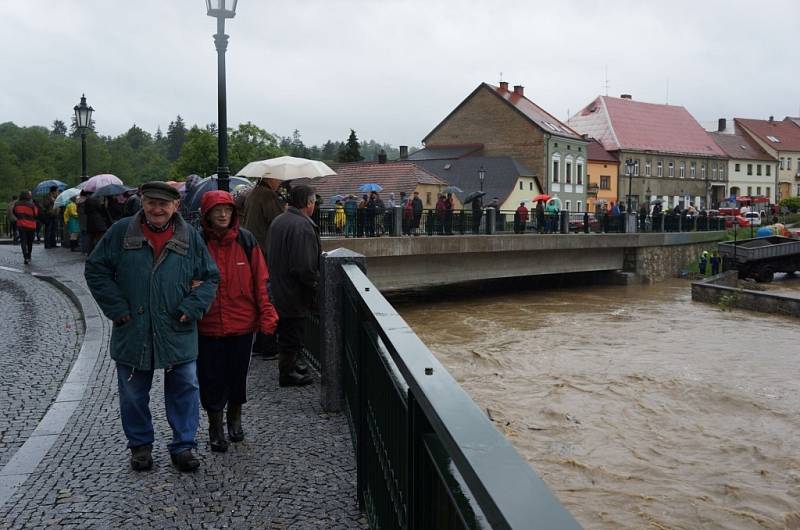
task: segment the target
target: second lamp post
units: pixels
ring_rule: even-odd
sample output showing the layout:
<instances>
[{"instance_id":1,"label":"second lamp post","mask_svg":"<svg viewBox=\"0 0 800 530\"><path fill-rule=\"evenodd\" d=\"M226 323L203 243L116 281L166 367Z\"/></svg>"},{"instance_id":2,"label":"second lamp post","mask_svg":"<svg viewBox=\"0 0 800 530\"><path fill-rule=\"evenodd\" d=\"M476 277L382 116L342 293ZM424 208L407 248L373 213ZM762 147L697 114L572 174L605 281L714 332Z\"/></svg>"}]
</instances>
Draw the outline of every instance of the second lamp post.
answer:
<instances>
[{"instance_id":1,"label":"second lamp post","mask_svg":"<svg viewBox=\"0 0 800 530\"><path fill-rule=\"evenodd\" d=\"M229 37L225 33L225 19L235 17L238 0L206 0L208 16L217 18L217 33L213 36L218 56L218 166L217 174L218 178L218 190L229 191L229 172L227 150L227 122L226 99L225 54Z\"/></svg>"},{"instance_id":2,"label":"second lamp post","mask_svg":"<svg viewBox=\"0 0 800 530\"><path fill-rule=\"evenodd\" d=\"M94 109L86 104L85 94L81 96L80 104L75 106L74 110L77 127L81 135L82 168L81 179L82 182L88 180L87 158L86 139L86 131L90 128L92 115Z\"/></svg>"}]
</instances>

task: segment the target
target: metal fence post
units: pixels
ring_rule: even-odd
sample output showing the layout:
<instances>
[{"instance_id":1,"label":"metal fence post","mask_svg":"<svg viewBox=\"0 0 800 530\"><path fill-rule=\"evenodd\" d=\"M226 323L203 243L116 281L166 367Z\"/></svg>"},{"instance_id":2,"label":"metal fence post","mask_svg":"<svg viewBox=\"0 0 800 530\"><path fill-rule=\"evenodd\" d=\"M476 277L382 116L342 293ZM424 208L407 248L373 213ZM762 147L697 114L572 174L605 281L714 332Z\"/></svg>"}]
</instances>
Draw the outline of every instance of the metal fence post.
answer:
<instances>
[{"instance_id":1,"label":"metal fence post","mask_svg":"<svg viewBox=\"0 0 800 530\"><path fill-rule=\"evenodd\" d=\"M324 411L337 412L341 410L343 393L342 376L344 353L342 331L343 275L342 264L355 263L365 272L367 264L365 256L344 248L338 248L322 255L321 261L319 298L320 302L320 360L321 382L320 401Z\"/></svg>"},{"instance_id":2,"label":"metal fence post","mask_svg":"<svg viewBox=\"0 0 800 530\"><path fill-rule=\"evenodd\" d=\"M569 233L569 212L566 210L561 210L559 218L559 227L558 229L561 234L565 234Z\"/></svg>"},{"instance_id":3,"label":"metal fence post","mask_svg":"<svg viewBox=\"0 0 800 530\"><path fill-rule=\"evenodd\" d=\"M490 235L496 233L496 213L495 208L486 208L486 233Z\"/></svg>"},{"instance_id":4,"label":"metal fence post","mask_svg":"<svg viewBox=\"0 0 800 530\"><path fill-rule=\"evenodd\" d=\"M393 217L393 223L391 229L391 236L399 237L402 233L403 219L403 206L395 206L392 213Z\"/></svg>"}]
</instances>

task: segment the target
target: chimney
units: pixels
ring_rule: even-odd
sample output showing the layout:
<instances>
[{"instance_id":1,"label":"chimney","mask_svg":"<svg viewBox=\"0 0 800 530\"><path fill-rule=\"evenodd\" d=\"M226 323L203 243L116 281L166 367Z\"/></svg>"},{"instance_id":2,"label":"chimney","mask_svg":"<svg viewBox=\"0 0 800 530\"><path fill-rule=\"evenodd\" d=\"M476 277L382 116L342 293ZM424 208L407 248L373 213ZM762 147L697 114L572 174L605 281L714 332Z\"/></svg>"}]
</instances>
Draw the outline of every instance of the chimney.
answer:
<instances>
[{"instance_id":1,"label":"chimney","mask_svg":"<svg viewBox=\"0 0 800 530\"><path fill-rule=\"evenodd\" d=\"M499 86L500 84L499 90L502 91L508 91L508 82L502 81L500 81Z\"/></svg>"},{"instance_id":2,"label":"chimney","mask_svg":"<svg viewBox=\"0 0 800 530\"><path fill-rule=\"evenodd\" d=\"M632 100L632 95L630 94L621 94L620 97L622 99Z\"/></svg>"},{"instance_id":3,"label":"chimney","mask_svg":"<svg viewBox=\"0 0 800 530\"><path fill-rule=\"evenodd\" d=\"M400 146L399 147L399 157L402 161L403 160L408 158L408 146L402 145Z\"/></svg>"},{"instance_id":4,"label":"chimney","mask_svg":"<svg viewBox=\"0 0 800 530\"><path fill-rule=\"evenodd\" d=\"M379 150L378 159L379 164L386 164L387 160L387 155L384 149Z\"/></svg>"},{"instance_id":5,"label":"chimney","mask_svg":"<svg viewBox=\"0 0 800 530\"><path fill-rule=\"evenodd\" d=\"M770 115L772 116L769 116L769 122L770 124L774 123L774 116Z\"/></svg>"},{"instance_id":6,"label":"chimney","mask_svg":"<svg viewBox=\"0 0 800 530\"><path fill-rule=\"evenodd\" d=\"M520 96L524 96L524 86L520 85L515 85L513 91L514 89L514 93L520 95Z\"/></svg>"},{"instance_id":7,"label":"chimney","mask_svg":"<svg viewBox=\"0 0 800 530\"><path fill-rule=\"evenodd\" d=\"M718 132L722 132L726 130L726 120L725 118L721 118L719 119L718 120Z\"/></svg>"}]
</instances>

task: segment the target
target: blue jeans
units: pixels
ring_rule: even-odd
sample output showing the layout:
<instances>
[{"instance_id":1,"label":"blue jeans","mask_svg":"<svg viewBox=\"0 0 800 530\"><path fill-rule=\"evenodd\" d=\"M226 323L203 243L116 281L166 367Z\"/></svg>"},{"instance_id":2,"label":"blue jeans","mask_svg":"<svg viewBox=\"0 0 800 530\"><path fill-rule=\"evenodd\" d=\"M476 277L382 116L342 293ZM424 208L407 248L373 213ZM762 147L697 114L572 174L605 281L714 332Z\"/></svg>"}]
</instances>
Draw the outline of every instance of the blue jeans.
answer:
<instances>
[{"instance_id":1,"label":"blue jeans","mask_svg":"<svg viewBox=\"0 0 800 530\"><path fill-rule=\"evenodd\" d=\"M165 370L164 387L166 416L173 433L172 441L168 446L170 453L176 454L189 449L195 449L197 444L195 439L199 421L199 390L195 360ZM128 440L128 448L154 443L154 433L149 405L153 371L134 371L132 367L117 363L120 410L123 429Z\"/></svg>"}]
</instances>

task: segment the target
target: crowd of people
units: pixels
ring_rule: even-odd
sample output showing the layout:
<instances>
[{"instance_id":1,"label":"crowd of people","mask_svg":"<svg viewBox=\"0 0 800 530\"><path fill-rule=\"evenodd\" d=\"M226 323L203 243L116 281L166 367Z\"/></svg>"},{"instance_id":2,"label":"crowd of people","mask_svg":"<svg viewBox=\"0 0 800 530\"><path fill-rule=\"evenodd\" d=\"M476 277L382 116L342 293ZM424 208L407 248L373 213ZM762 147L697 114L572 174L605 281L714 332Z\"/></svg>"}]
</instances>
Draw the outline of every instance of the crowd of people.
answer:
<instances>
[{"instance_id":1,"label":"crowd of people","mask_svg":"<svg viewBox=\"0 0 800 530\"><path fill-rule=\"evenodd\" d=\"M316 307L321 247L318 228L313 219L318 197L307 184L279 190L279 182L263 178L238 205L232 193L210 190L202 196L198 219L189 223L180 212L181 194L166 182L149 182L126 196L100 199L83 192L58 209L54 203L59 191L53 188L41 202L34 202L30 191L23 191L9 206L15 235L22 245L24 263L31 262L31 249L38 230L45 228L45 248L55 248L57 227L64 227L64 247L87 254L84 273L89 290L112 325L109 353L116 365L121 423L130 453L130 466L137 471L152 469L154 433L149 403L154 370L164 370L165 411L173 435L168 446L172 462L180 471L194 471L201 465L196 455L200 408L208 416L210 450L221 453L245 438L241 409L247 400L247 378L252 354L278 359L278 384L283 387L306 386L314 381L303 358L306 316Z\"/></svg>"}]
</instances>

